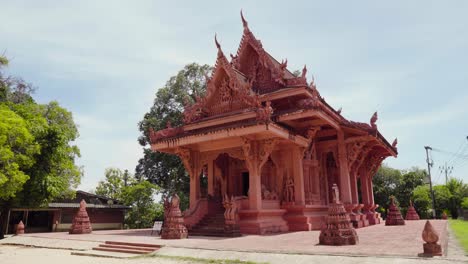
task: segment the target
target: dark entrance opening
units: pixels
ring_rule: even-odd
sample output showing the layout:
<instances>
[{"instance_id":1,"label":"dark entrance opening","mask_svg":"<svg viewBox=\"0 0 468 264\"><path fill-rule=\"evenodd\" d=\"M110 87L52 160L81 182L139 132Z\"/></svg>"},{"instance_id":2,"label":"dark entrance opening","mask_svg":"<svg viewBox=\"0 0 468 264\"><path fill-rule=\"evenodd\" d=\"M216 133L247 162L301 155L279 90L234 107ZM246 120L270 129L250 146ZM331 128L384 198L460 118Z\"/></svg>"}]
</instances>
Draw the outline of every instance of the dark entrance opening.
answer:
<instances>
[{"instance_id":1,"label":"dark entrance opening","mask_svg":"<svg viewBox=\"0 0 468 264\"><path fill-rule=\"evenodd\" d=\"M249 172L243 172L242 175L242 195L247 196L248 196L249 184Z\"/></svg>"}]
</instances>

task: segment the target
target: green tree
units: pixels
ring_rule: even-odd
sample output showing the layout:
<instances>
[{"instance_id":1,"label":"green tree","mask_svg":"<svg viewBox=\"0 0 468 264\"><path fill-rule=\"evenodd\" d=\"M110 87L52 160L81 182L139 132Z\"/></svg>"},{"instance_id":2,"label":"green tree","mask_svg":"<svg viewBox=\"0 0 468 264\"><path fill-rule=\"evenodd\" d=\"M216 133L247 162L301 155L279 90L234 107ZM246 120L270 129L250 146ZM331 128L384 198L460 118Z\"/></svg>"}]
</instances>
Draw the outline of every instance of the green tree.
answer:
<instances>
[{"instance_id":1,"label":"green tree","mask_svg":"<svg viewBox=\"0 0 468 264\"><path fill-rule=\"evenodd\" d=\"M127 170L123 171L117 168L108 168L105 172L105 180L100 181L95 191L96 194L101 195L118 200L124 204L132 208L126 212L125 221L126 227L134 228L151 227L155 219L159 219L163 213L163 209L161 203L156 203L154 199L159 187L146 180L139 181L132 175Z\"/></svg>"},{"instance_id":2,"label":"green tree","mask_svg":"<svg viewBox=\"0 0 468 264\"><path fill-rule=\"evenodd\" d=\"M390 196L395 196L398 202L398 198L397 196L398 190L402 176L401 171L391 168L386 165L382 165L379 169L376 174L373 178L373 182L374 200L376 204L379 204L380 212L385 216L386 212L389 207Z\"/></svg>"},{"instance_id":3,"label":"green tree","mask_svg":"<svg viewBox=\"0 0 468 264\"><path fill-rule=\"evenodd\" d=\"M30 177L24 171L34 165L33 155L39 152L39 146L34 140L34 138L31 134L26 123L21 117L4 105L0 105L0 191L0 200L7 200L16 196L17 192L23 189L23 186Z\"/></svg>"},{"instance_id":4,"label":"green tree","mask_svg":"<svg viewBox=\"0 0 468 264\"><path fill-rule=\"evenodd\" d=\"M452 195L449 189L444 185L437 185L433 187L433 189L435 202L436 216L439 217L441 216L443 211L448 211L450 207L450 202L452 198Z\"/></svg>"},{"instance_id":5,"label":"green tree","mask_svg":"<svg viewBox=\"0 0 468 264\"><path fill-rule=\"evenodd\" d=\"M161 187L161 192L165 194L177 193L181 199L181 208L182 210L188 207L189 177L185 170L181 161L177 156L158 152L154 152L149 149L149 139L148 132L150 127L156 130L164 129L168 121L174 126L178 126L183 124L183 112L185 103L190 103L194 102L196 97L205 93L206 85L205 74L211 71L211 67L207 65L200 65L193 63L186 66L174 76L169 79L164 87L157 90L155 99L150 111L145 114L143 119L139 124L139 128L141 135L138 142L144 147L144 153L137 166L135 176L140 179L145 179Z\"/></svg>"},{"instance_id":6,"label":"green tree","mask_svg":"<svg viewBox=\"0 0 468 264\"><path fill-rule=\"evenodd\" d=\"M396 194L397 198L400 202L400 206L407 208L409 205L413 191L417 187L425 184L425 180L427 177L425 171L417 168L414 168L409 171L403 173L397 188L397 192Z\"/></svg>"},{"instance_id":7,"label":"green tree","mask_svg":"<svg viewBox=\"0 0 468 264\"><path fill-rule=\"evenodd\" d=\"M121 199L123 189L127 186L133 184L134 180L133 176L127 170L123 171L117 168L107 168L105 171L105 180L101 180L96 188L95 192L96 194L119 200Z\"/></svg>"},{"instance_id":8,"label":"green tree","mask_svg":"<svg viewBox=\"0 0 468 264\"><path fill-rule=\"evenodd\" d=\"M464 197L461 204L461 208L467 210L468 210L468 197Z\"/></svg>"},{"instance_id":9,"label":"green tree","mask_svg":"<svg viewBox=\"0 0 468 264\"><path fill-rule=\"evenodd\" d=\"M75 165L75 160L79 155L79 150L73 143L78 136L78 131L70 112L63 108L56 102L51 102L47 104L37 104L31 95L34 90L33 86L20 78L6 75L3 70L8 64L8 60L0 55L0 105L2 113L0 122L2 127L0 131L1 151L0 170L2 174L0 178L0 186L4 188L0 194L0 237L3 230L2 226L7 219L3 216L11 206L35 207L45 205L51 200L59 196L70 197L75 193L72 189L78 185L82 176L81 168Z\"/></svg>"},{"instance_id":10,"label":"green tree","mask_svg":"<svg viewBox=\"0 0 468 264\"><path fill-rule=\"evenodd\" d=\"M128 211L125 218L125 222L129 228L144 228L152 226L157 215L161 213L162 206L154 202L154 196L158 188L157 186L145 180L123 188L122 195L122 200L126 205L131 206L131 210Z\"/></svg>"},{"instance_id":11,"label":"green tree","mask_svg":"<svg viewBox=\"0 0 468 264\"><path fill-rule=\"evenodd\" d=\"M458 211L461 207L462 202L465 197L468 197L468 184L464 184L462 180L454 178L450 178L446 185L447 189L451 192L451 196L449 200L449 205L447 209L449 210L451 215L454 219L458 218Z\"/></svg>"},{"instance_id":12,"label":"green tree","mask_svg":"<svg viewBox=\"0 0 468 264\"><path fill-rule=\"evenodd\" d=\"M41 206L45 205L52 200L58 197L71 197L75 193L73 189L77 187L80 182L82 175L82 169L75 164L75 159L81 155L77 146L70 144L78 138L78 131L76 125L73 120L72 113L61 107L55 101L42 105L32 102L17 104L10 103L10 108L23 117L30 125L30 129L40 147L40 152L34 155L35 164L24 172L31 177L25 184L24 188L17 196L16 203L22 206Z\"/></svg>"},{"instance_id":13,"label":"green tree","mask_svg":"<svg viewBox=\"0 0 468 264\"><path fill-rule=\"evenodd\" d=\"M421 185L416 187L413 191L412 199L413 199L414 206L419 215L421 219L427 219L432 218L431 211L432 206L432 202L428 185Z\"/></svg>"}]
</instances>

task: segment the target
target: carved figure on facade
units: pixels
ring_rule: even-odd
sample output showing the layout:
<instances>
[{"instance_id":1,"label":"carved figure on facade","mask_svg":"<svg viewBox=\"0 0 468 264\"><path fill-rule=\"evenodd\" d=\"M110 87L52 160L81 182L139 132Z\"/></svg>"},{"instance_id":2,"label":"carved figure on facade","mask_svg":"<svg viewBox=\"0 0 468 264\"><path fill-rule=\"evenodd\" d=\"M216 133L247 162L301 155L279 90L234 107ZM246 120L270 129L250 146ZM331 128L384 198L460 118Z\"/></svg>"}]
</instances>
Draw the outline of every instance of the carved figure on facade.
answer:
<instances>
[{"instance_id":1,"label":"carved figure on facade","mask_svg":"<svg viewBox=\"0 0 468 264\"><path fill-rule=\"evenodd\" d=\"M234 236L240 236L239 216L238 211L238 205L233 195L230 199L227 194L225 194L223 200L223 205L225 209L224 218L225 218L224 231L224 235L233 237Z\"/></svg>"},{"instance_id":2,"label":"carved figure on facade","mask_svg":"<svg viewBox=\"0 0 468 264\"><path fill-rule=\"evenodd\" d=\"M266 186L263 184L261 185L262 199L265 200L278 200L278 194L274 190L272 191L268 190Z\"/></svg>"},{"instance_id":3,"label":"carved figure on facade","mask_svg":"<svg viewBox=\"0 0 468 264\"><path fill-rule=\"evenodd\" d=\"M283 201L287 203L294 203L295 201L295 194L294 181L291 176L287 175L289 176L285 177L285 181L283 191L284 192L283 197Z\"/></svg>"},{"instance_id":4,"label":"carved figure on facade","mask_svg":"<svg viewBox=\"0 0 468 264\"><path fill-rule=\"evenodd\" d=\"M271 101L267 101L265 106L263 107L258 108L256 114L257 114L256 118L258 121L262 121L267 122L271 121L271 117L273 112L273 108L271 106Z\"/></svg>"}]
</instances>

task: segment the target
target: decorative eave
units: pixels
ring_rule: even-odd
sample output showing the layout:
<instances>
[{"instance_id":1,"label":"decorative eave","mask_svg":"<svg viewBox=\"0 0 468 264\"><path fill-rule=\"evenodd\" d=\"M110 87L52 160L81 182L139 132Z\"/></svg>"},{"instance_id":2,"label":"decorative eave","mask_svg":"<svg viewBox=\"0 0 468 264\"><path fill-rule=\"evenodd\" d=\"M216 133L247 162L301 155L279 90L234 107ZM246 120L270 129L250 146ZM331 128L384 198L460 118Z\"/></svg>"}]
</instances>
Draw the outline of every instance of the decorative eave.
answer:
<instances>
[{"instance_id":1,"label":"decorative eave","mask_svg":"<svg viewBox=\"0 0 468 264\"><path fill-rule=\"evenodd\" d=\"M290 141L302 147L307 147L309 143L309 140L302 136L298 135L279 125L274 123L267 123L259 124L254 121L249 123L235 124L228 127L223 126L223 127L214 128L210 130L201 130L193 132L189 134L180 135L172 138L165 138L151 144L151 149L154 151L160 151L170 153L174 153L178 147L190 145L206 143L207 144L211 144L215 141L230 138L239 137L264 133L269 133L271 137L276 137L281 139Z\"/></svg>"}]
</instances>

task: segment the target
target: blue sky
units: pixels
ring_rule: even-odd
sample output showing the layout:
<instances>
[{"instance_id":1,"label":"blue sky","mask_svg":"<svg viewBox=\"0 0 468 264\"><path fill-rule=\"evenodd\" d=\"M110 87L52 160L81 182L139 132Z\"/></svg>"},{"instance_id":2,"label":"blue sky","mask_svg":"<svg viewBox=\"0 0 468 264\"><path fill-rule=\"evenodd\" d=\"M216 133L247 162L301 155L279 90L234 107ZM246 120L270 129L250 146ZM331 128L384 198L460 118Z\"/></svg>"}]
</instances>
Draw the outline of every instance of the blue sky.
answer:
<instances>
[{"instance_id":1,"label":"blue sky","mask_svg":"<svg viewBox=\"0 0 468 264\"><path fill-rule=\"evenodd\" d=\"M0 0L0 48L11 60L10 73L24 78L38 87L35 97L42 103L54 100L73 112L81 135L77 142L82 154L79 164L84 166L85 174L80 189L91 190L103 176L105 168L113 166L132 171L143 152L137 142L138 132L137 123L149 109L157 89L186 64L193 62L213 64L217 55L213 39L215 32L226 54L235 53L242 34L242 27L239 12L242 7L251 29L271 54L279 60L287 57L290 70L300 69L307 63L309 81L313 73L322 96L336 108L343 107L343 116L356 121L367 122L375 110L379 113L378 128L391 141L398 136L400 157L385 160L388 165L403 169L414 166L425 167L425 144L448 151L464 150L463 155L468 155L468 106L468 1L462 1L289 1L133 1L14 1ZM438 167L448 160L455 164L453 175L468 181L468 162L434 151L434 180L442 182Z\"/></svg>"}]
</instances>

